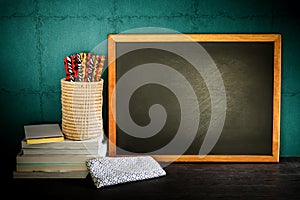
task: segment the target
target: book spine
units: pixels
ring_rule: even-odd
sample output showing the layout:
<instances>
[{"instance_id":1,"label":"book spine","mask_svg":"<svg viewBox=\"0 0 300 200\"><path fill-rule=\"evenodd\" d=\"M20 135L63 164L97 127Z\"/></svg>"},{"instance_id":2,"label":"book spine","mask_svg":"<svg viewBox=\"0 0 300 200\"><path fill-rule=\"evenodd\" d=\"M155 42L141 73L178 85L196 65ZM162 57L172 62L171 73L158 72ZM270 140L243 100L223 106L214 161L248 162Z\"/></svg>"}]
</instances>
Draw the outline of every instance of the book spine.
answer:
<instances>
[{"instance_id":1,"label":"book spine","mask_svg":"<svg viewBox=\"0 0 300 200\"><path fill-rule=\"evenodd\" d=\"M40 178L44 179L42 178L76 178L83 179L87 176L89 172L87 170L84 170L80 171L75 171L57 172L44 172L38 171L40 172L34 172L30 171L30 172L17 171L13 171L13 178L18 179L23 179L30 178L28 179L35 178L40 179Z\"/></svg>"},{"instance_id":2,"label":"book spine","mask_svg":"<svg viewBox=\"0 0 300 200\"><path fill-rule=\"evenodd\" d=\"M93 156L71 156L67 155L55 156L38 156L22 155L16 157L16 163L83 163L88 160L96 157Z\"/></svg>"},{"instance_id":3,"label":"book spine","mask_svg":"<svg viewBox=\"0 0 300 200\"><path fill-rule=\"evenodd\" d=\"M30 165L17 164L16 166L16 170L17 172L21 171L25 172L36 171L51 172L58 171L56 172L73 171L78 171L87 170L87 169L86 165L82 164L76 165L34 165L30 164Z\"/></svg>"},{"instance_id":4,"label":"book spine","mask_svg":"<svg viewBox=\"0 0 300 200\"><path fill-rule=\"evenodd\" d=\"M90 150L84 149L80 150L76 150L58 149L22 149L24 155L41 155L45 154L50 155L99 155L99 150Z\"/></svg>"},{"instance_id":5,"label":"book spine","mask_svg":"<svg viewBox=\"0 0 300 200\"><path fill-rule=\"evenodd\" d=\"M47 143L56 142L60 142L64 141L64 137L63 136L61 137L55 137L43 138L27 139L26 140L27 144L34 144Z\"/></svg>"}]
</instances>

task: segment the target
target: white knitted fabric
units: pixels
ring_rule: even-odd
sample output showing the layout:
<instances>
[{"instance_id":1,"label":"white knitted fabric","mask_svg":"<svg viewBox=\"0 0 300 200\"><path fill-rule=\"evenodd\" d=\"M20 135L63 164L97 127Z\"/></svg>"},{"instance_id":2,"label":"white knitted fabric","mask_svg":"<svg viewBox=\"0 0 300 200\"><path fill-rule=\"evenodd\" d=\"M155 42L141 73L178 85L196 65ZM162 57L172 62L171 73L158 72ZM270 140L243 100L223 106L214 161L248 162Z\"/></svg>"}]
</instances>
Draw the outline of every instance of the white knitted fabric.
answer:
<instances>
[{"instance_id":1,"label":"white knitted fabric","mask_svg":"<svg viewBox=\"0 0 300 200\"><path fill-rule=\"evenodd\" d=\"M129 182L148 179L155 178L166 175L166 173L157 161L150 156L139 156L135 157L107 157L97 158L91 159L86 161L86 165L93 180L95 185L97 188Z\"/></svg>"}]
</instances>

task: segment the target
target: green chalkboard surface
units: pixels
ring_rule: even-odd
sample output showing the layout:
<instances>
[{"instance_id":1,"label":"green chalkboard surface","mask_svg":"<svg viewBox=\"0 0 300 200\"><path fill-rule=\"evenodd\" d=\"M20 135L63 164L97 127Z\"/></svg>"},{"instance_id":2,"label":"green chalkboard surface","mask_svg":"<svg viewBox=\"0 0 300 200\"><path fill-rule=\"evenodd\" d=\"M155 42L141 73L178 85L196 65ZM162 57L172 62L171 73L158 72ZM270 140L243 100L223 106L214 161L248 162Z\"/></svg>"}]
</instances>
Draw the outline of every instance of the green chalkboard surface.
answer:
<instances>
[{"instance_id":1,"label":"green chalkboard surface","mask_svg":"<svg viewBox=\"0 0 300 200\"><path fill-rule=\"evenodd\" d=\"M124 155L151 155L161 161L246 161L278 162L280 85L280 35L272 34L239 34L235 35L225 34L199 34L179 36L169 35L142 34L138 35L114 35L109 38L109 75L110 101L113 101L111 112L109 137L111 142L109 151L111 156Z\"/></svg>"}]
</instances>

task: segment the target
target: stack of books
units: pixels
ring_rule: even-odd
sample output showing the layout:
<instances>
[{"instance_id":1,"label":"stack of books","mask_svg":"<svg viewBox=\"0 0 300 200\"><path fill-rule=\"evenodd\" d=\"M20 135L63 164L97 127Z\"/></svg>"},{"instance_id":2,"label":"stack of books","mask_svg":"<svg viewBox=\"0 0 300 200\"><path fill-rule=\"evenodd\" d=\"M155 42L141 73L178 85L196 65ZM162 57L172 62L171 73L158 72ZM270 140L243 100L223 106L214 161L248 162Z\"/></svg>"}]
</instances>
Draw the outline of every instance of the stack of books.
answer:
<instances>
[{"instance_id":1,"label":"stack of books","mask_svg":"<svg viewBox=\"0 0 300 200\"><path fill-rule=\"evenodd\" d=\"M107 150L107 141L103 134L99 137L87 140L72 140L64 138L59 140L53 137L53 141L49 137L46 139L40 136L33 141L32 138L28 137L28 131L25 127L25 137L21 142L21 150L16 157L16 170L13 172L14 178L84 178L89 174L86 165L86 161L93 158L106 156ZM40 132L47 129L38 125L33 126L40 126L35 128ZM56 132L61 130L58 125L51 125L53 129L56 129ZM47 130L49 135L49 130Z\"/></svg>"}]
</instances>

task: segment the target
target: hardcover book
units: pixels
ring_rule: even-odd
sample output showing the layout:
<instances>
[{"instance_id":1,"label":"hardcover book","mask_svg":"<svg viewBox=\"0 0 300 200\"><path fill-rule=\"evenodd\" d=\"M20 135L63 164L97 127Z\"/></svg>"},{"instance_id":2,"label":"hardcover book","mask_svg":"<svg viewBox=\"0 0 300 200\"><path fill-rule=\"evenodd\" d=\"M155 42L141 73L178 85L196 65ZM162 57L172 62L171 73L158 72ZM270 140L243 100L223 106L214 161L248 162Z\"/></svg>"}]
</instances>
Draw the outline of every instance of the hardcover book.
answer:
<instances>
[{"instance_id":1,"label":"hardcover book","mask_svg":"<svg viewBox=\"0 0 300 200\"><path fill-rule=\"evenodd\" d=\"M64 136L59 126L59 124L39 124L37 125L28 125L24 126L25 137L27 144L50 143L48 142L59 142L64 140Z\"/></svg>"},{"instance_id":2,"label":"hardcover book","mask_svg":"<svg viewBox=\"0 0 300 200\"><path fill-rule=\"evenodd\" d=\"M58 179L69 179L67 178L74 179L85 179L89 172L86 170L81 170L79 171L65 171L59 172L54 171L50 172L45 171L13 171L13 177L16 179Z\"/></svg>"},{"instance_id":3,"label":"hardcover book","mask_svg":"<svg viewBox=\"0 0 300 200\"><path fill-rule=\"evenodd\" d=\"M102 143L104 143L104 134L99 135L101 136L92 139L84 140L71 140L66 138L62 141L57 142L45 143L33 144L29 144L26 142L26 138L24 138L21 142L21 147L24 149L30 148L31 149L97 149L103 145Z\"/></svg>"}]
</instances>

